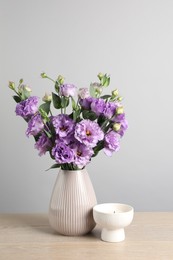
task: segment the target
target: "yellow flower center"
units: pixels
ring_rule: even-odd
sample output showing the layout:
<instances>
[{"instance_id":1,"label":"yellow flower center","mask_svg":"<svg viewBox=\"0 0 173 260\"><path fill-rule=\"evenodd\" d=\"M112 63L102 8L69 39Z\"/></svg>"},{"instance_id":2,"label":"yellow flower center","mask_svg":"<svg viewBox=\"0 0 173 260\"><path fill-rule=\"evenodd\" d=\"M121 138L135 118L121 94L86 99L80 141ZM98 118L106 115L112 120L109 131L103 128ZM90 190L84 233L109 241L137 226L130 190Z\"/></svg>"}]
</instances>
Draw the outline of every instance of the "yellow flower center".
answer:
<instances>
[{"instance_id":1,"label":"yellow flower center","mask_svg":"<svg viewBox=\"0 0 173 260\"><path fill-rule=\"evenodd\" d=\"M87 136L91 136L91 132L88 130L86 130L86 134Z\"/></svg>"},{"instance_id":2,"label":"yellow flower center","mask_svg":"<svg viewBox=\"0 0 173 260\"><path fill-rule=\"evenodd\" d=\"M64 126L59 129L62 131L66 131L67 127L64 127Z\"/></svg>"},{"instance_id":3,"label":"yellow flower center","mask_svg":"<svg viewBox=\"0 0 173 260\"><path fill-rule=\"evenodd\" d=\"M82 152L81 151L77 151L77 155L80 156L82 155Z\"/></svg>"}]
</instances>

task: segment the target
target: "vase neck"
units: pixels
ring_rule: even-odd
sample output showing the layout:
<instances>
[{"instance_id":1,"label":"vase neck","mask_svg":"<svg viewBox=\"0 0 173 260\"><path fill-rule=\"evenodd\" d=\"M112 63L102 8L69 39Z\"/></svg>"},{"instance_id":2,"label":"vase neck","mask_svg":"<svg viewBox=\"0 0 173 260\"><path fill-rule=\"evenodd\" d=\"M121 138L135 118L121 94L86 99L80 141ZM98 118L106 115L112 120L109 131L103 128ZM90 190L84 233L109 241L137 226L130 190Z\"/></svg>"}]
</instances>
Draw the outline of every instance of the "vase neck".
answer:
<instances>
[{"instance_id":1,"label":"vase neck","mask_svg":"<svg viewBox=\"0 0 173 260\"><path fill-rule=\"evenodd\" d=\"M80 170L68 170L60 169L59 173L60 172L61 172L65 174L79 174L86 173L87 172L86 168L84 168Z\"/></svg>"}]
</instances>

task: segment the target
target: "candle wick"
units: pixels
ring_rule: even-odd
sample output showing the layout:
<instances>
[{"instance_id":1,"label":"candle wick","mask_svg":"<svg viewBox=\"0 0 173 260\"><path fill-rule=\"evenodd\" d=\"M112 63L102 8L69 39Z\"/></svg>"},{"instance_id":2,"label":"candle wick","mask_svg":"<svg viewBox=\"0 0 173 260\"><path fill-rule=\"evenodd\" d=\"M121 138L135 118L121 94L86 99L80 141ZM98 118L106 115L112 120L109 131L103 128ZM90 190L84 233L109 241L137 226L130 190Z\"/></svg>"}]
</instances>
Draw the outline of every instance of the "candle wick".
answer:
<instances>
[{"instance_id":1,"label":"candle wick","mask_svg":"<svg viewBox=\"0 0 173 260\"><path fill-rule=\"evenodd\" d=\"M114 212L115 214L115 211Z\"/></svg>"}]
</instances>

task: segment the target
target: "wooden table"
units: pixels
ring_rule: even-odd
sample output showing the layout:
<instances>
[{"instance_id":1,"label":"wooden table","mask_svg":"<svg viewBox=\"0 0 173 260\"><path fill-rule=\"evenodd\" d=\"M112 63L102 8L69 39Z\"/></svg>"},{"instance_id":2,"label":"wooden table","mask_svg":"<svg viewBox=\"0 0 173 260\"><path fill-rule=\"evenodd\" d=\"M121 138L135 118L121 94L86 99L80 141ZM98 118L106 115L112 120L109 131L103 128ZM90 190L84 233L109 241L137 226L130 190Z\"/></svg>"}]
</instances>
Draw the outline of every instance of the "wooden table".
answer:
<instances>
[{"instance_id":1,"label":"wooden table","mask_svg":"<svg viewBox=\"0 0 173 260\"><path fill-rule=\"evenodd\" d=\"M125 241L117 243L108 243L100 240L100 228L96 227L90 234L80 237L69 237L56 234L50 227L48 221L48 216L45 214L0 214L0 260L33 260L39 260L40 259L44 260L54 259L59 260L64 259L81 260L85 259L126 260L134 260L139 259L152 260L156 259L171 260L173 259L173 213L169 212L154 213L150 212L141 212L139 213L135 213L133 222L130 226L126 228L126 237Z\"/></svg>"}]
</instances>

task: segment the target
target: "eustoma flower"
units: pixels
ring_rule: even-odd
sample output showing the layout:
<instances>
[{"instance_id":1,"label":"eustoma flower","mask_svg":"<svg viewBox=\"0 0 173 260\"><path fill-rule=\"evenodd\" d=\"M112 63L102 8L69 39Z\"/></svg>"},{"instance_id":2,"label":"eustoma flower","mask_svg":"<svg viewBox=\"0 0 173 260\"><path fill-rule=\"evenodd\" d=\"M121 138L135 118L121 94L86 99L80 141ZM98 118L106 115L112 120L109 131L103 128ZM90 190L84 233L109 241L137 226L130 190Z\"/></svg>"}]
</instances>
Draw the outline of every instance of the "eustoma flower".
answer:
<instances>
[{"instance_id":1,"label":"eustoma flower","mask_svg":"<svg viewBox=\"0 0 173 260\"><path fill-rule=\"evenodd\" d=\"M114 151L118 152L116 151L118 151L120 147L119 142L119 135L115 132L113 130L109 132L105 135L104 144L104 151L107 156L111 156Z\"/></svg>"},{"instance_id":2,"label":"eustoma flower","mask_svg":"<svg viewBox=\"0 0 173 260\"><path fill-rule=\"evenodd\" d=\"M73 150L63 142L61 141L60 141L56 143L55 147L53 147L52 151L52 155L54 156L57 163L60 164L69 163L74 162L75 155Z\"/></svg>"},{"instance_id":3,"label":"eustoma flower","mask_svg":"<svg viewBox=\"0 0 173 260\"><path fill-rule=\"evenodd\" d=\"M90 147L94 147L97 145L98 141L102 140L104 138L104 134L103 132L97 123L90 120L82 120L82 121L76 124L75 131L75 137L79 142L84 144Z\"/></svg>"},{"instance_id":4,"label":"eustoma flower","mask_svg":"<svg viewBox=\"0 0 173 260\"><path fill-rule=\"evenodd\" d=\"M90 96L89 93L89 92L88 88L80 88L78 92L78 97L82 99L88 98Z\"/></svg>"},{"instance_id":5,"label":"eustoma flower","mask_svg":"<svg viewBox=\"0 0 173 260\"><path fill-rule=\"evenodd\" d=\"M72 134L72 132L74 128L75 123L74 122L68 115L61 114L52 118L52 123L55 129L56 135L57 133L60 138L61 138L65 137L71 134Z\"/></svg>"},{"instance_id":6,"label":"eustoma flower","mask_svg":"<svg viewBox=\"0 0 173 260\"><path fill-rule=\"evenodd\" d=\"M80 99L79 102L82 108L89 110L91 109L91 106L92 102L96 99L92 97L86 97L88 98Z\"/></svg>"},{"instance_id":7,"label":"eustoma flower","mask_svg":"<svg viewBox=\"0 0 173 260\"><path fill-rule=\"evenodd\" d=\"M76 91L76 86L72 84L64 84L60 86L60 95L63 96L67 97L72 96L74 96Z\"/></svg>"},{"instance_id":8,"label":"eustoma flower","mask_svg":"<svg viewBox=\"0 0 173 260\"><path fill-rule=\"evenodd\" d=\"M75 160L74 162L75 164L81 166L79 167L84 167L88 164L91 159L91 158L94 153L93 149L85 145L78 142L77 142L72 146L75 156Z\"/></svg>"},{"instance_id":9,"label":"eustoma flower","mask_svg":"<svg viewBox=\"0 0 173 260\"><path fill-rule=\"evenodd\" d=\"M37 112L38 108L38 102L39 98L35 96L31 96L33 97L29 97L28 99L24 100L17 104L15 112L16 112L16 115L18 115L24 118L25 118L29 117L33 115Z\"/></svg>"},{"instance_id":10,"label":"eustoma flower","mask_svg":"<svg viewBox=\"0 0 173 260\"><path fill-rule=\"evenodd\" d=\"M40 156L44 154L48 151L49 151L52 146L52 143L45 133L42 133L42 136L41 134L38 140L35 144L35 147L38 151L39 149L39 154Z\"/></svg>"},{"instance_id":11,"label":"eustoma flower","mask_svg":"<svg viewBox=\"0 0 173 260\"><path fill-rule=\"evenodd\" d=\"M98 99L93 100L93 102L91 104L91 110L98 116L102 114L103 114L103 112L105 109L106 105L104 100L100 98Z\"/></svg>"},{"instance_id":12,"label":"eustoma flower","mask_svg":"<svg viewBox=\"0 0 173 260\"><path fill-rule=\"evenodd\" d=\"M121 137L123 136L125 132L128 128L128 123L126 119L125 119L123 120L122 120L120 124L121 126L120 125L120 130L118 132Z\"/></svg>"},{"instance_id":13,"label":"eustoma flower","mask_svg":"<svg viewBox=\"0 0 173 260\"><path fill-rule=\"evenodd\" d=\"M107 102L104 109L103 114L105 117L111 119L113 116L114 114L115 116L116 106L115 102Z\"/></svg>"},{"instance_id":14,"label":"eustoma flower","mask_svg":"<svg viewBox=\"0 0 173 260\"><path fill-rule=\"evenodd\" d=\"M37 114L35 115L30 119L28 123L28 127L26 131L26 135L28 136L31 135L35 136L40 133L43 129L44 128L44 124L40 114Z\"/></svg>"}]
</instances>

